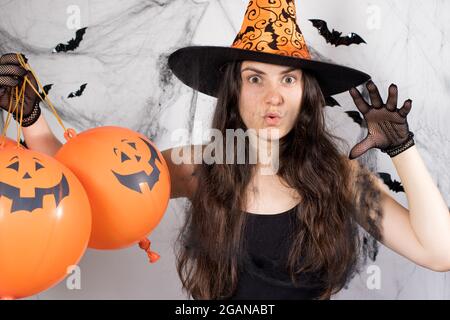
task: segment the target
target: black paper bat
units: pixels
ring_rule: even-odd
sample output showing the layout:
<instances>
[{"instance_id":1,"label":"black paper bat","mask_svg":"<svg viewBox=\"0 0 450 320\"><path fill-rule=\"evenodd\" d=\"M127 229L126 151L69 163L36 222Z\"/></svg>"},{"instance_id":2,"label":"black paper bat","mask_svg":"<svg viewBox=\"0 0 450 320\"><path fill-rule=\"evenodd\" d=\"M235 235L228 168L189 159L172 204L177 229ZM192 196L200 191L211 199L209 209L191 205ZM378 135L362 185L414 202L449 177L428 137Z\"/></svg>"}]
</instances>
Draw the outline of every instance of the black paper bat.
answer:
<instances>
[{"instance_id":1,"label":"black paper bat","mask_svg":"<svg viewBox=\"0 0 450 320\"><path fill-rule=\"evenodd\" d=\"M71 98L78 97L82 95L87 85L87 83L80 85L80 89L74 92L71 92L68 96L68 98Z\"/></svg>"},{"instance_id":2,"label":"black paper bat","mask_svg":"<svg viewBox=\"0 0 450 320\"><path fill-rule=\"evenodd\" d=\"M141 183L147 183L150 189L150 191L159 180L160 171L156 164L157 159L161 164L161 161L154 147L149 143L145 140L141 138L149 149L151 154L150 159L148 163L153 169L149 175L142 171L135 173L127 175L122 175L112 171L115 176L122 185L137 192L142 193L140 186Z\"/></svg>"},{"instance_id":3,"label":"black paper bat","mask_svg":"<svg viewBox=\"0 0 450 320\"><path fill-rule=\"evenodd\" d=\"M362 119L360 112L356 111L345 111L345 112L353 121L361 126L362 126L363 121L363 117Z\"/></svg>"},{"instance_id":4,"label":"black paper bat","mask_svg":"<svg viewBox=\"0 0 450 320\"><path fill-rule=\"evenodd\" d=\"M42 99L46 99L45 98L44 91L47 96L48 94L51 89L53 85L54 84L47 84L49 85L44 85L43 88L43 92L40 92L40 95Z\"/></svg>"},{"instance_id":5,"label":"black paper bat","mask_svg":"<svg viewBox=\"0 0 450 320\"><path fill-rule=\"evenodd\" d=\"M336 106L340 106L340 105L334 98L329 96L325 98L325 105L328 106L332 107Z\"/></svg>"},{"instance_id":6,"label":"black paper bat","mask_svg":"<svg viewBox=\"0 0 450 320\"><path fill-rule=\"evenodd\" d=\"M392 178L390 174L381 172L378 172L378 174L383 181L389 188L391 190L397 193L400 192L405 192L403 187L400 181L394 180L392 180Z\"/></svg>"},{"instance_id":7,"label":"black paper bat","mask_svg":"<svg viewBox=\"0 0 450 320\"><path fill-rule=\"evenodd\" d=\"M0 197L5 197L12 200L12 204L11 213L22 210L29 211L30 213L34 210L39 208L43 208L43 197L49 194L53 195L55 199L56 208L64 198L69 195L69 186L66 178L63 174L60 182L56 185L52 187L48 188L35 188L35 197L20 197L20 188L16 187L0 181Z\"/></svg>"},{"instance_id":8,"label":"black paper bat","mask_svg":"<svg viewBox=\"0 0 450 320\"><path fill-rule=\"evenodd\" d=\"M67 44L59 43L55 48L53 52L59 53L60 52L74 51L79 45L82 40L87 28L87 27L79 29L76 32L75 39L73 38L69 40Z\"/></svg>"},{"instance_id":9,"label":"black paper bat","mask_svg":"<svg viewBox=\"0 0 450 320\"><path fill-rule=\"evenodd\" d=\"M318 29L320 34L325 38L326 42L336 46L343 45L348 46L352 44L357 44L366 43L359 35L355 33L350 33L349 35L341 37L342 33L343 32L339 32L333 29L332 31L329 30L326 22L322 20L316 19L310 19L314 27Z\"/></svg>"}]
</instances>

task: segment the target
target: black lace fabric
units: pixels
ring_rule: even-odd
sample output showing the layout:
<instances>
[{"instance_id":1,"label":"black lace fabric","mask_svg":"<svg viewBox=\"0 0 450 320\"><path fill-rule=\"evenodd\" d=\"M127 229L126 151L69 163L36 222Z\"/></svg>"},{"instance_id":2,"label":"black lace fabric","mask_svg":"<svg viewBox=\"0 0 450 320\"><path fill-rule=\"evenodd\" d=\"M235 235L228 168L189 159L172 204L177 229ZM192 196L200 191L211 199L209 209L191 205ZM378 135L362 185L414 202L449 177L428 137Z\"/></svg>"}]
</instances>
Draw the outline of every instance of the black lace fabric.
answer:
<instances>
[{"instance_id":1,"label":"black lace fabric","mask_svg":"<svg viewBox=\"0 0 450 320\"><path fill-rule=\"evenodd\" d=\"M30 71L25 70L20 64L17 54L13 53L9 53L1 56L0 59L0 108L9 111L10 107L14 108L18 103L19 113L21 112L21 100L16 101L16 93L21 90L25 75L37 91L38 87L36 80ZM31 88L28 83L26 84L23 102L23 115L28 116L32 111L34 106L39 98L35 91Z\"/></svg>"}]
</instances>

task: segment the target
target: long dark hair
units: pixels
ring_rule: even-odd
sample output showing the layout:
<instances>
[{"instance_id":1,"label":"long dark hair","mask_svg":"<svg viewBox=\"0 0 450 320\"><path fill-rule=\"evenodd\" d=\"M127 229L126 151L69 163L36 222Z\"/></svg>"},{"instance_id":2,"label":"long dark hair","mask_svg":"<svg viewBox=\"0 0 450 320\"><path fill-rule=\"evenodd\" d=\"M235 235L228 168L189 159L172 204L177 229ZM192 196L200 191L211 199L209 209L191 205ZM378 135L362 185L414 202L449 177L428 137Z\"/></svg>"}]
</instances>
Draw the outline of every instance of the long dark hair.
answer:
<instances>
[{"instance_id":1,"label":"long dark hair","mask_svg":"<svg viewBox=\"0 0 450 320\"><path fill-rule=\"evenodd\" d=\"M339 152L335 140L343 140L326 131L324 112L325 101L316 78L303 69L304 89L301 109L292 130L280 140L278 175L301 195L301 204L297 207L295 231L292 239L287 268L293 282L297 283L301 273L319 273L322 287L320 298L328 298L343 288L358 268L360 251L367 255L367 248L361 250L367 243L367 237L363 242L357 224L358 215L366 214L369 210L366 203L360 206L356 205L350 184L351 169L347 157ZM177 269L184 289L196 299L223 299L231 296L236 289L242 254L243 234L246 218L243 211L246 201L246 190L256 167L247 160L245 164L201 164L197 171L198 187L192 199L183 228L178 239ZM224 137L227 129L247 129L239 113L238 104L241 86L240 61L226 65L223 69L223 78L211 127L221 131ZM368 223L372 229L372 234L379 235L376 223L366 216ZM246 158L250 147L246 143ZM358 212L365 205L364 212ZM375 247L377 241L371 241Z\"/></svg>"}]
</instances>

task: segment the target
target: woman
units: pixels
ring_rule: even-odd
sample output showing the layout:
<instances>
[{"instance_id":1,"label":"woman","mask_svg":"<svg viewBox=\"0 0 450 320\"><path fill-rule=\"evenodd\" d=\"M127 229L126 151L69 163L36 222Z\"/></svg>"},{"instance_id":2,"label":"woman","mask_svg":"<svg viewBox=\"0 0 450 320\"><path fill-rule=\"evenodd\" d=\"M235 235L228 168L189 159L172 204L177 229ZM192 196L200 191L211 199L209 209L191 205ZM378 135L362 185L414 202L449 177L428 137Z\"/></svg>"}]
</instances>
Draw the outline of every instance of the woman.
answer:
<instances>
[{"instance_id":1,"label":"woman","mask_svg":"<svg viewBox=\"0 0 450 320\"><path fill-rule=\"evenodd\" d=\"M169 64L176 76L190 87L218 98L212 126L224 134L226 129L278 129L279 167L274 175L262 174L263 164L203 164L190 170L196 174L189 179L189 169L184 172L192 204L180 238L178 270L185 289L196 299L233 298L326 299L344 287L369 253L373 259L376 254L376 241L370 243L360 242L359 225L388 247L422 266L439 271L449 270L450 220L448 209L419 156L406 120L411 107L410 99L397 111L397 87L390 85L388 98L385 105L372 81L367 83L372 105L368 105L355 87L369 79L366 74L349 68L312 60L296 22L294 1L250 1L242 27L231 47L187 47L176 51L169 57ZM405 188L410 207L409 211L393 199L382 181L354 160L350 161L338 151L331 134L324 127L324 97L349 90L368 125L369 136L350 150L350 159L355 159L371 148L378 148L392 157ZM175 193L186 190L185 183L182 188L175 188ZM257 135L260 140L267 140L267 135Z\"/></svg>"},{"instance_id":2,"label":"woman","mask_svg":"<svg viewBox=\"0 0 450 320\"><path fill-rule=\"evenodd\" d=\"M447 207L415 148L406 119L412 103L408 100L400 110L396 109L397 91L395 86L389 87L389 97L385 105L372 81L367 84L372 105L368 105L354 87L368 80L367 74L348 68L311 60L295 18L295 4L291 1L251 1L241 30L231 48L203 47L182 48L170 56L169 65L182 81L195 89L218 98L212 126L224 134L227 129L255 129L257 141L267 141L267 152L274 143L280 147L271 154L272 164L279 158L279 168L268 175L266 163L222 164L174 164L173 156L195 148L174 148L163 152L171 173L173 198L188 197L192 204L187 213L187 218L179 239L178 269L184 288L194 299L327 299L346 285L368 254L373 259L376 254L376 241L366 243L367 238L361 236L358 227L362 227L383 244L421 266L438 271L450 270L450 219ZM339 152L331 134L326 130L323 116L324 97L348 90L368 123L369 136L350 151L353 160L374 146L391 156L405 188L410 208L406 209L393 199L381 180L357 163ZM30 125L23 130L29 148L53 154L61 145L50 131L43 117L31 115L35 99L32 92L24 115ZM11 81L11 70L0 67L0 81ZM13 84L3 82L5 102ZM278 137L259 134L259 128L278 133ZM246 141L246 156L254 145ZM226 149L230 141L219 141ZM13 74L23 77L17 68Z\"/></svg>"}]
</instances>

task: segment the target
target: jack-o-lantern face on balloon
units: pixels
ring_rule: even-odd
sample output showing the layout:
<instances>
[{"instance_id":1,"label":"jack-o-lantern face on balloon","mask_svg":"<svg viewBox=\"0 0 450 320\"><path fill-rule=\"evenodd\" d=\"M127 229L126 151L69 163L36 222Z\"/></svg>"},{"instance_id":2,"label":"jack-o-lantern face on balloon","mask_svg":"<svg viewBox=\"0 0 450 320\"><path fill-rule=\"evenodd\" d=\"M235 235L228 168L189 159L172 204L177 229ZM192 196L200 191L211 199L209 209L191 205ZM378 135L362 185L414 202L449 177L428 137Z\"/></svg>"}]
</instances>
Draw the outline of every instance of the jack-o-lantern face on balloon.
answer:
<instances>
[{"instance_id":1,"label":"jack-o-lantern face on balloon","mask_svg":"<svg viewBox=\"0 0 450 320\"><path fill-rule=\"evenodd\" d=\"M164 158L153 142L143 135L127 128L110 126L90 129L79 134L69 137L68 141L58 152L55 157L75 173L88 193L93 215L93 224L89 247L97 249L115 249L124 248L137 243L149 235L152 230L158 225L166 210L170 196L170 188L171 182L168 168Z\"/></svg>"},{"instance_id":2,"label":"jack-o-lantern face on balloon","mask_svg":"<svg viewBox=\"0 0 450 320\"><path fill-rule=\"evenodd\" d=\"M88 197L80 182L72 172L52 157L35 151L16 146L0 148L0 299L20 298L32 295L49 288L66 277L69 266L76 265L86 249L90 237L92 221L90 205Z\"/></svg>"},{"instance_id":3,"label":"jack-o-lantern face on balloon","mask_svg":"<svg viewBox=\"0 0 450 320\"><path fill-rule=\"evenodd\" d=\"M43 200L45 195L52 195L56 208L62 200L69 195L69 187L66 176L57 168L51 166L51 163L45 163L38 157L26 152L16 152L9 158L3 158L0 164L0 197L5 197L11 201L11 213L23 210L31 212L36 209L43 209Z\"/></svg>"},{"instance_id":4,"label":"jack-o-lantern face on balloon","mask_svg":"<svg viewBox=\"0 0 450 320\"><path fill-rule=\"evenodd\" d=\"M113 173L121 185L134 191L142 193L142 190L148 187L151 190L158 181L160 174L160 169L157 167L156 162L157 160L161 165L161 161L155 148L150 143L140 137L139 139L134 140L126 139L122 139L119 145L113 149L114 154L116 155L117 161L116 169L112 170Z\"/></svg>"}]
</instances>

